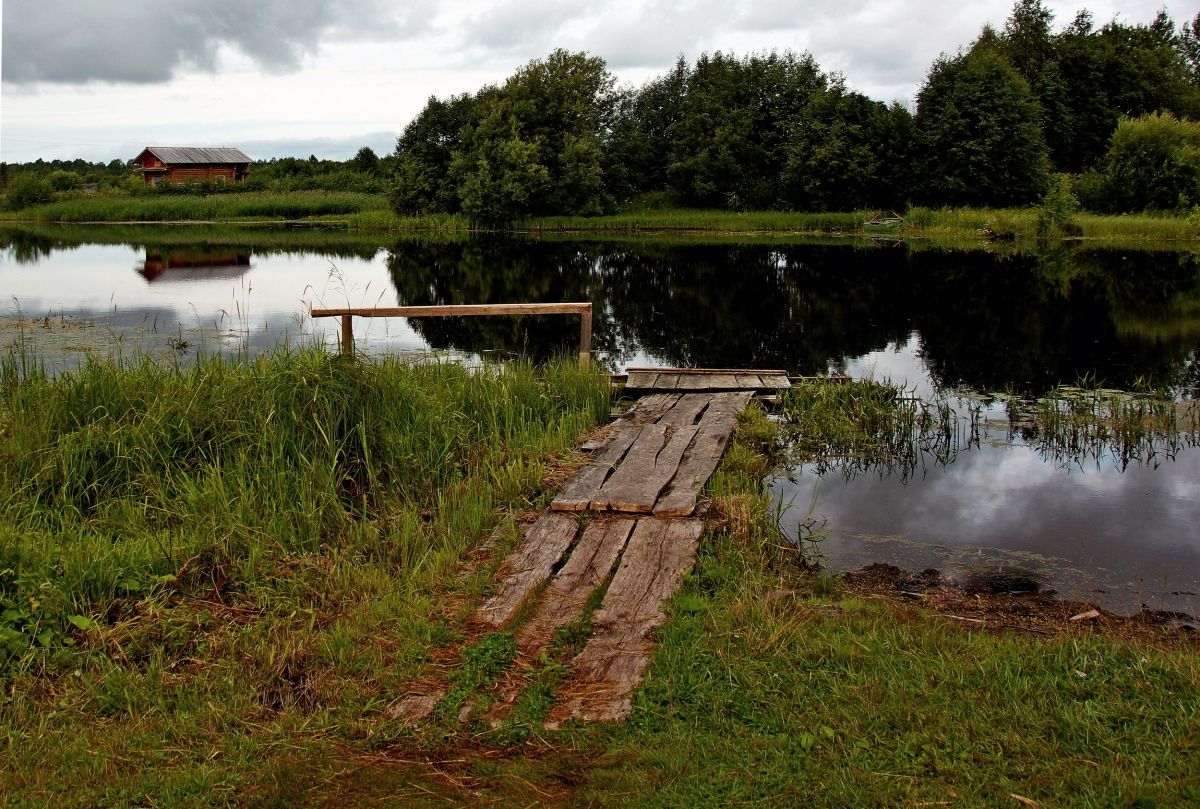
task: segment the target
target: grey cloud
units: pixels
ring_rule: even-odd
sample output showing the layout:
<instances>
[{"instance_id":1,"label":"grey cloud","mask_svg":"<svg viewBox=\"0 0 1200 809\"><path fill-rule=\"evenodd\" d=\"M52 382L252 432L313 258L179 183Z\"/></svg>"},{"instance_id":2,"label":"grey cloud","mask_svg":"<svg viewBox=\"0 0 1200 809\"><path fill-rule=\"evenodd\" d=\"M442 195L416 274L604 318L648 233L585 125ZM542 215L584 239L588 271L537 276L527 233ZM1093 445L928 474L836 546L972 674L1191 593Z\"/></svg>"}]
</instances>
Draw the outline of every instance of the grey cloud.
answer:
<instances>
[{"instance_id":1,"label":"grey cloud","mask_svg":"<svg viewBox=\"0 0 1200 809\"><path fill-rule=\"evenodd\" d=\"M520 0L510 0L493 5L483 12L472 16L466 21L466 34L469 42L489 48L511 50L527 44L538 44L544 40L552 40L563 24L576 17L579 6L565 0L548 3L531 3Z\"/></svg>"},{"instance_id":2,"label":"grey cloud","mask_svg":"<svg viewBox=\"0 0 1200 809\"><path fill-rule=\"evenodd\" d=\"M168 4L155 0L130 0L109 4L86 0L9 0L4 5L3 79L6 83L102 81L144 83L167 81L182 65L212 70L221 45L232 46L268 69L283 70L297 67L301 59L327 40L373 40L411 36L427 28L438 0L416 0L402 5L384 0L177 0Z\"/></svg>"},{"instance_id":3,"label":"grey cloud","mask_svg":"<svg viewBox=\"0 0 1200 809\"><path fill-rule=\"evenodd\" d=\"M345 137L297 138L239 141L239 146L250 156L256 160L268 160L272 158L287 157L306 158L311 155L330 160L347 160L354 156L361 147L368 146L380 156L386 156L394 150L400 133L390 131L378 131L359 135Z\"/></svg>"}]
</instances>

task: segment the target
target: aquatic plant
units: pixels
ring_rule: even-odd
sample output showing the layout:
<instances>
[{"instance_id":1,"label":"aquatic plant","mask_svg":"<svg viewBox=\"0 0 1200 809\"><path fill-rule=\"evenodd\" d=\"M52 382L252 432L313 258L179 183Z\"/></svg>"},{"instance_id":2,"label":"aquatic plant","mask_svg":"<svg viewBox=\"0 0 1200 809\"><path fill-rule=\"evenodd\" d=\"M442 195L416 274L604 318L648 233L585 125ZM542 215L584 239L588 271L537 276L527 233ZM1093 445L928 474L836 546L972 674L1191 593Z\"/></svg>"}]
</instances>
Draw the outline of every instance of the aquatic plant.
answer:
<instances>
[{"instance_id":1,"label":"aquatic plant","mask_svg":"<svg viewBox=\"0 0 1200 809\"><path fill-rule=\"evenodd\" d=\"M921 399L893 385L867 380L845 382L814 382L797 385L781 398L779 410L784 422L782 433L791 465L810 464L819 475L834 470L848 478L873 470L881 475L900 474L904 479L931 464L950 464L959 452L978 444L982 407L969 405L961 415L946 398Z\"/></svg>"},{"instance_id":2,"label":"aquatic plant","mask_svg":"<svg viewBox=\"0 0 1200 809\"><path fill-rule=\"evenodd\" d=\"M1063 386L1048 395L1032 399L1014 397L1007 400L1008 440L1030 444L1045 458L1063 467L1082 467L1086 463L1099 463L1107 457L1122 471L1132 464L1146 464L1157 467L1163 460L1173 460L1183 448L1200 446L1200 407L1196 401L1182 402L1160 392L1134 392L1109 389Z\"/></svg>"}]
</instances>

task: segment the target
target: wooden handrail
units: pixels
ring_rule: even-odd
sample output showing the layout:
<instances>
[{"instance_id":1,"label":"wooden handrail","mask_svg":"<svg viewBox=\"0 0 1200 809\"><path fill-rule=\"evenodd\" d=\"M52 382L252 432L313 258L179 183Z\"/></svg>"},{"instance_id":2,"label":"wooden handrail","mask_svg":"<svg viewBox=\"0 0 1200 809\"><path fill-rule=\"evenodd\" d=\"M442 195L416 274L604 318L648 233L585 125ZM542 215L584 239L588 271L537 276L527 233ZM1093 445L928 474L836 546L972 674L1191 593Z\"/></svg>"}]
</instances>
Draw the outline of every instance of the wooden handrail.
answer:
<instances>
[{"instance_id":1,"label":"wooden handrail","mask_svg":"<svg viewBox=\"0 0 1200 809\"><path fill-rule=\"evenodd\" d=\"M343 351L353 352L353 339L352 320L353 316L366 317L406 317L477 316L575 314L581 315L581 323L579 355L581 364L587 366L590 362L592 331L592 303L517 303L513 304L447 305L359 308L310 309L310 317L341 317L341 346Z\"/></svg>"}]
</instances>

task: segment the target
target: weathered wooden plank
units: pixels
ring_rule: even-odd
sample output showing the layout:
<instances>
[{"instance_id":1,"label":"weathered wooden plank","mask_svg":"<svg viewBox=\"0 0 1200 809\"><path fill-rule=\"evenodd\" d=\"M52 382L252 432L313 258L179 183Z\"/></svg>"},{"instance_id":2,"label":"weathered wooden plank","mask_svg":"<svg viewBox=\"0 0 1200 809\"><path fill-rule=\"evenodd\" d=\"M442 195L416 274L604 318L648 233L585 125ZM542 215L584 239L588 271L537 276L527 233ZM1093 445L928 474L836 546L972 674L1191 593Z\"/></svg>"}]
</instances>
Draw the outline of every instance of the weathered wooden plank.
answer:
<instances>
[{"instance_id":1,"label":"weathered wooden plank","mask_svg":"<svg viewBox=\"0 0 1200 809\"><path fill-rule=\"evenodd\" d=\"M597 510L615 510L637 513L650 513L662 490L674 475L685 450L697 432L696 426L678 426L661 421L644 427L624 458L591 502L591 508Z\"/></svg>"},{"instance_id":2,"label":"weathered wooden plank","mask_svg":"<svg viewBox=\"0 0 1200 809\"><path fill-rule=\"evenodd\" d=\"M584 606L594 590L608 578L636 523L636 519L623 517L614 519L599 518L589 523L564 566L553 579L527 622L520 630L516 638L519 649L525 654L547 646L556 630L582 615Z\"/></svg>"},{"instance_id":3,"label":"weathered wooden plank","mask_svg":"<svg viewBox=\"0 0 1200 809\"><path fill-rule=\"evenodd\" d=\"M718 465L734 429L737 416L746 406L753 395L751 391L713 394L711 403L698 426L697 434L681 463L676 474L663 491L653 510L655 516L688 516L694 512L699 493Z\"/></svg>"},{"instance_id":4,"label":"weathered wooden plank","mask_svg":"<svg viewBox=\"0 0 1200 809\"><path fill-rule=\"evenodd\" d=\"M791 382L789 378L786 374L775 374L767 375L760 375L763 388L787 389L791 387Z\"/></svg>"},{"instance_id":5,"label":"weathered wooden plank","mask_svg":"<svg viewBox=\"0 0 1200 809\"><path fill-rule=\"evenodd\" d=\"M634 408L622 415L613 425L603 444L594 450L593 460L574 475L555 498L551 505L551 511L581 511L587 509L612 470L623 457L637 438L643 426L658 419L675 407L681 397L676 394L657 394L642 398Z\"/></svg>"},{"instance_id":6,"label":"weathered wooden plank","mask_svg":"<svg viewBox=\"0 0 1200 809\"><path fill-rule=\"evenodd\" d=\"M735 379L739 387L750 388L757 389L763 387L763 382L761 377L756 374L736 374Z\"/></svg>"},{"instance_id":7,"label":"weathered wooden plank","mask_svg":"<svg viewBox=\"0 0 1200 809\"><path fill-rule=\"evenodd\" d=\"M467 304L389 307L354 307L330 309L311 308L310 316L314 318L333 316L390 317L465 316L578 314L591 313L592 303L519 303L515 304Z\"/></svg>"},{"instance_id":8,"label":"weathered wooden plank","mask_svg":"<svg viewBox=\"0 0 1200 809\"><path fill-rule=\"evenodd\" d=\"M652 371L637 371L629 373L626 382L626 387L632 389L651 389L655 387L655 380L660 375Z\"/></svg>"},{"instance_id":9,"label":"weathered wooden plank","mask_svg":"<svg viewBox=\"0 0 1200 809\"><path fill-rule=\"evenodd\" d=\"M626 368L627 373L632 373L636 371L654 371L662 373L705 374L736 374L773 375L788 374L785 370L776 369L764 370L766 369L692 368L659 367L655 368Z\"/></svg>"},{"instance_id":10,"label":"weathered wooden plank","mask_svg":"<svg viewBox=\"0 0 1200 809\"><path fill-rule=\"evenodd\" d=\"M708 389L725 390L738 388L739 384L737 380L737 375L733 374L714 374L706 376Z\"/></svg>"},{"instance_id":11,"label":"weathered wooden plank","mask_svg":"<svg viewBox=\"0 0 1200 809\"><path fill-rule=\"evenodd\" d=\"M639 425L649 424L657 420L672 409L679 401L681 395L673 393L656 393L644 397L637 401L636 405L618 418L617 423L631 423Z\"/></svg>"},{"instance_id":12,"label":"weathered wooden plank","mask_svg":"<svg viewBox=\"0 0 1200 809\"><path fill-rule=\"evenodd\" d=\"M586 510L603 485L612 470L638 438L644 427L631 423L622 425L615 429L606 444L596 452L593 460L573 475L552 502L550 507L552 511L566 512Z\"/></svg>"},{"instance_id":13,"label":"weathered wooden plank","mask_svg":"<svg viewBox=\"0 0 1200 809\"><path fill-rule=\"evenodd\" d=\"M550 578L554 568L571 545L578 528L576 517L569 513L546 511L528 528L523 539L505 563L498 592L476 610L475 620L496 627L502 626L512 619L532 592Z\"/></svg>"},{"instance_id":14,"label":"weathered wooden plank","mask_svg":"<svg viewBox=\"0 0 1200 809\"><path fill-rule=\"evenodd\" d=\"M677 378L676 389L682 391L686 390L693 391L706 390L710 385L709 380L712 375L694 374L682 373Z\"/></svg>"},{"instance_id":15,"label":"weathered wooden plank","mask_svg":"<svg viewBox=\"0 0 1200 809\"><path fill-rule=\"evenodd\" d=\"M701 415L708 406L711 400L711 395L702 393L690 393L681 395L676 403L660 417L660 423L676 426L694 426L699 420Z\"/></svg>"},{"instance_id":16,"label":"weathered wooden plank","mask_svg":"<svg viewBox=\"0 0 1200 809\"><path fill-rule=\"evenodd\" d=\"M665 621L664 605L678 589L686 572L693 566L703 523L698 520L666 521L655 518L642 518L628 541L623 558L601 605L593 617L594 632L587 645L573 660L574 677L564 690L564 700L550 713L550 724L572 716L589 721L617 721L627 718L631 710L633 691L641 682L650 663L654 645L650 634Z\"/></svg>"},{"instance_id":17,"label":"weathered wooden plank","mask_svg":"<svg viewBox=\"0 0 1200 809\"><path fill-rule=\"evenodd\" d=\"M440 699L446 693L446 689L439 687L427 693L415 693L404 696L385 709L384 714L388 719L400 721L413 728L431 715Z\"/></svg>"}]
</instances>

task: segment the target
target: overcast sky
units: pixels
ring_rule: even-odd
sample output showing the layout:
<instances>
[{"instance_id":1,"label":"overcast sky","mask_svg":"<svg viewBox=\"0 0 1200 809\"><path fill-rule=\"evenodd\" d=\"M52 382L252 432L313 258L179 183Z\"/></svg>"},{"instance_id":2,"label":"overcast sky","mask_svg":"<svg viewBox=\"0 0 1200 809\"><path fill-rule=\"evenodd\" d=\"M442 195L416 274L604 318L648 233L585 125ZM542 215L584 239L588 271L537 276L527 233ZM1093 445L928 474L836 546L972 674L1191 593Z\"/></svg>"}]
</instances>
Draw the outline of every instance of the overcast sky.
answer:
<instances>
[{"instance_id":1,"label":"overcast sky","mask_svg":"<svg viewBox=\"0 0 1200 809\"><path fill-rule=\"evenodd\" d=\"M2 106L0 110L0 159L15 163L40 158L130 159L145 145L234 145L258 159L286 155L347 159L363 144L385 154L428 96L471 91L560 46L602 56L619 79L636 85L670 67L680 53L690 61L703 51L745 52L788 49L811 52L825 70L841 72L850 87L879 100L911 103L933 59L971 41L986 22L1001 26L1011 10L1012 0L931 0L814 2L799 0L602 0L585 4L560 0L499 0L495 2L418 0L2 0ZM1195 16L1196 4L1142 0L1078 3L1049 0L1058 26L1065 26L1085 6L1100 25L1116 16L1128 23L1148 22L1163 5L1178 23Z\"/></svg>"}]
</instances>

